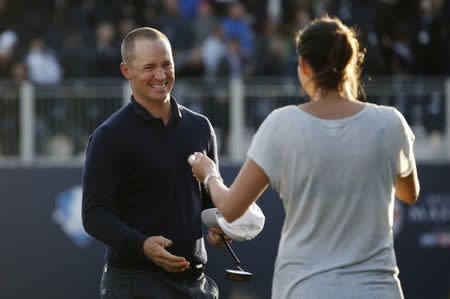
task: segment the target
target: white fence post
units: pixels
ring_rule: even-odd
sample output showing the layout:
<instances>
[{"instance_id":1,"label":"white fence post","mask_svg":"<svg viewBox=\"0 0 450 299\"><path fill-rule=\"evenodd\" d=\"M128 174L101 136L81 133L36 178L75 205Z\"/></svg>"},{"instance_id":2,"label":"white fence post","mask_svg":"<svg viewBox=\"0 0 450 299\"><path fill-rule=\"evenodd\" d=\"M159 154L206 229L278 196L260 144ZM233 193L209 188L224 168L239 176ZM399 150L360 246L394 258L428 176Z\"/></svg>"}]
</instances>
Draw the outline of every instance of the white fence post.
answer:
<instances>
[{"instance_id":1,"label":"white fence post","mask_svg":"<svg viewBox=\"0 0 450 299\"><path fill-rule=\"evenodd\" d=\"M34 161L35 154L35 146L34 125L35 121L34 114L34 104L35 96L34 89L33 85L29 82L25 82L20 85L19 99L20 103L20 115L19 117L21 126L20 129L20 157L21 161L28 164Z\"/></svg>"},{"instance_id":2,"label":"white fence post","mask_svg":"<svg viewBox=\"0 0 450 299\"><path fill-rule=\"evenodd\" d=\"M240 77L233 76L230 81L230 114L229 118L230 122L229 151L231 161L236 162L240 162L243 158L243 142L245 126L244 115L244 86L242 78Z\"/></svg>"}]
</instances>

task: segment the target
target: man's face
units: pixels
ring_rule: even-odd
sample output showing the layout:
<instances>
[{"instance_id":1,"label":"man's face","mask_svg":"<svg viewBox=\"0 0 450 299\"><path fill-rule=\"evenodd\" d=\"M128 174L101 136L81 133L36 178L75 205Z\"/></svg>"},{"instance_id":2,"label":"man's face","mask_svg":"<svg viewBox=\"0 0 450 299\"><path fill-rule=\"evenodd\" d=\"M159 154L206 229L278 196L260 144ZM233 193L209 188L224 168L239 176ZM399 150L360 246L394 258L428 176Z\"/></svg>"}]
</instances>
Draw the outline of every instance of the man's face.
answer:
<instances>
[{"instance_id":1,"label":"man's face","mask_svg":"<svg viewBox=\"0 0 450 299\"><path fill-rule=\"evenodd\" d=\"M126 78L130 80L134 95L136 99L151 104L163 103L170 100L169 94L173 87L175 79L175 73L172 52L169 43L163 40L156 40L139 39L135 40L134 57L127 65L123 66L123 72Z\"/></svg>"}]
</instances>

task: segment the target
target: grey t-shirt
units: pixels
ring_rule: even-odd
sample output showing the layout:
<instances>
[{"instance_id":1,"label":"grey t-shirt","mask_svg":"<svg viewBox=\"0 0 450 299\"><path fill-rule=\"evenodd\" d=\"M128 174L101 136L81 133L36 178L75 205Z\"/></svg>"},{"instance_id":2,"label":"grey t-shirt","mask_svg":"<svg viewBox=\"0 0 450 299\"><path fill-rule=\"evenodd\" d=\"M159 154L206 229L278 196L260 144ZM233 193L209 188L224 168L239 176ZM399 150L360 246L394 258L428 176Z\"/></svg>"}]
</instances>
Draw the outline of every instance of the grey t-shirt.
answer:
<instances>
[{"instance_id":1,"label":"grey t-shirt","mask_svg":"<svg viewBox=\"0 0 450 299\"><path fill-rule=\"evenodd\" d=\"M271 187L278 192L282 200L286 215L282 231L275 268L272 294L272 298L403 298L397 276L398 271L394 253L392 227L396 177L409 175L415 162L413 151L414 135L403 117L395 108L366 104L361 111L347 119L325 120L306 113L297 106L288 106L274 110L264 121L254 137L247 156L257 163L269 177Z\"/></svg>"}]
</instances>

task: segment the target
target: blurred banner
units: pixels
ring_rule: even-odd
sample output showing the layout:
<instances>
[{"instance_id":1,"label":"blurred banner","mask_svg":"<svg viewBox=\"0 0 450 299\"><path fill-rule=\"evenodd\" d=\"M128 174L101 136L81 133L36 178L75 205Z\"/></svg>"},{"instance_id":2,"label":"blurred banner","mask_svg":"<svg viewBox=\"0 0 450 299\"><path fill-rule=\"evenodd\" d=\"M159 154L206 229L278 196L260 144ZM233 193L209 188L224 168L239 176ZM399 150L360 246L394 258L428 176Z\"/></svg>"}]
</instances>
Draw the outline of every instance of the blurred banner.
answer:
<instances>
[{"instance_id":1,"label":"blurred banner","mask_svg":"<svg viewBox=\"0 0 450 299\"><path fill-rule=\"evenodd\" d=\"M83 230L81 224L81 168L19 168L0 168L1 207L0 212L0 298L11 299L31 298L42 299L66 298L71 299L90 299L99 298L99 286L104 252L102 244L89 237ZM406 298L419 299L450 299L450 165L419 165L419 174L422 188L419 203L414 206L408 206L396 201L394 235L401 280ZM218 249L207 245L209 260L206 271L219 285L222 298L270 298L272 271L284 214L280 200L274 191L268 189L258 203L266 215L266 224L263 232L250 242L233 242L232 246L240 260L244 269L255 274L249 283L230 282L224 279L225 269L234 267L232 256L224 249ZM221 169L225 182L230 183L237 173L238 167L226 166Z\"/></svg>"}]
</instances>

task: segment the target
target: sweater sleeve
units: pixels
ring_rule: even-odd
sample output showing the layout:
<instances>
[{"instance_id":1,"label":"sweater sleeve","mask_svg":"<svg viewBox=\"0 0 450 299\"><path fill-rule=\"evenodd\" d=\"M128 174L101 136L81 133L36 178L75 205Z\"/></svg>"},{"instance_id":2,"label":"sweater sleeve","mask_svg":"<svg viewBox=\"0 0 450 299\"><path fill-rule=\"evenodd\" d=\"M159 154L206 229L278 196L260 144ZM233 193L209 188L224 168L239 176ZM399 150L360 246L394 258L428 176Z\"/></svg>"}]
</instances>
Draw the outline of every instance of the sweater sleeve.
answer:
<instances>
[{"instance_id":1,"label":"sweater sleeve","mask_svg":"<svg viewBox=\"0 0 450 299\"><path fill-rule=\"evenodd\" d=\"M118 138L110 128L103 126L94 132L89 141L86 151L86 159L82 179L83 190L82 207L82 213L83 225L87 233L107 245L119 251L125 252L136 255L143 255L143 245L145 238L142 234L137 231L130 228L118 218L118 206L117 197L118 187L120 183L120 150L117 146L114 141Z\"/></svg>"},{"instance_id":2,"label":"sweater sleeve","mask_svg":"<svg viewBox=\"0 0 450 299\"><path fill-rule=\"evenodd\" d=\"M217 148L217 141L214 129L211 124L209 120L206 118L207 127L208 145L208 150L206 154L208 157L214 161L216 165L218 170L219 170L219 164ZM203 186L203 184L201 184L202 199L202 209L205 209L214 207L214 205L209 194L206 191Z\"/></svg>"}]
</instances>

